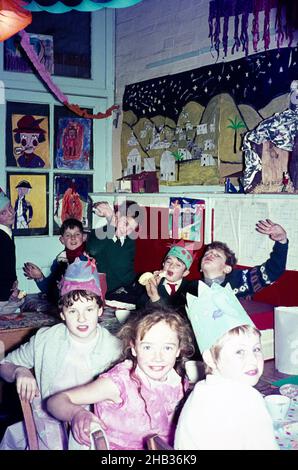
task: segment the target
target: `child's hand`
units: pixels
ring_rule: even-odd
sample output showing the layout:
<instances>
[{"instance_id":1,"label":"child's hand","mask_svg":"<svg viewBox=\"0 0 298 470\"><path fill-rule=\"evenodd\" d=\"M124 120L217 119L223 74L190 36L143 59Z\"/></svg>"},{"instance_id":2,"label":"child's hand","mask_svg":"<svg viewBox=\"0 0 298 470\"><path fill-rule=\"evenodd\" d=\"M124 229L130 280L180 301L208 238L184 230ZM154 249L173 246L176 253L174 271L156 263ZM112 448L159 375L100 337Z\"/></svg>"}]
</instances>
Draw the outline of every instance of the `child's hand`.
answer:
<instances>
[{"instance_id":1,"label":"child's hand","mask_svg":"<svg viewBox=\"0 0 298 470\"><path fill-rule=\"evenodd\" d=\"M23 271L25 276L29 279L41 280L43 278L43 274L39 267L32 263L28 262L26 262L23 267Z\"/></svg>"},{"instance_id":2,"label":"child's hand","mask_svg":"<svg viewBox=\"0 0 298 470\"><path fill-rule=\"evenodd\" d=\"M28 400L26 401L32 402L35 397L39 396L39 392L36 380L30 370L24 367L17 367L15 372L15 376L17 392L23 400Z\"/></svg>"},{"instance_id":3,"label":"child's hand","mask_svg":"<svg viewBox=\"0 0 298 470\"><path fill-rule=\"evenodd\" d=\"M18 281L16 280L13 284L12 288L11 289L11 294L9 299L12 300L16 300L18 297L19 292L20 292L18 288Z\"/></svg>"},{"instance_id":4,"label":"child's hand","mask_svg":"<svg viewBox=\"0 0 298 470\"><path fill-rule=\"evenodd\" d=\"M145 286L146 288L147 293L149 297L152 302L155 302L160 300L160 297L158 293L158 289L157 288L160 281L160 279L159 277L159 281L157 281L157 277L155 275L153 278L149 279Z\"/></svg>"},{"instance_id":5,"label":"child's hand","mask_svg":"<svg viewBox=\"0 0 298 470\"><path fill-rule=\"evenodd\" d=\"M156 282L157 286L158 286L162 279L165 278L166 272L163 270L157 270L159 271L155 271L153 272Z\"/></svg>"},{"instance_id":6,"label":"child's hand","mask_svg":"<svg viewBox=\"0 0 298 470\"><path fill-rule=\"evenodd\" d=\"M90 436L91 428L91 423L97 423L101 426L103 425L98 418L94 414L87 410L82 407L73 417L71 421L71 426L73 435L76 441L87 446L91 446Z\"/></svg>"},{"instance_id":7,"label":"child's hand","mask_svg":"<svg viewBox=\"0 0 298 470\"><path fill-rule=\"evenodd\" d=\"M277 241L283 244L287 243L287 234L283 227L279 225L268 219L264 220L260 220L256 225L256 230L260 233L268 235L273 241Z\"/></svg>"},{"instance_id":8,"label":"child's hand","mask_svg":"<svg viewBox=\"0 0 298 470\"><path fill-rule=\"evenodd\" d=\"M104 217L109 221L111 221L112 220L114 216L114 212L111 206L106 202L98 202L93 205L93 211L96 215L100 217Z\"/></svg>"}]
</instances>

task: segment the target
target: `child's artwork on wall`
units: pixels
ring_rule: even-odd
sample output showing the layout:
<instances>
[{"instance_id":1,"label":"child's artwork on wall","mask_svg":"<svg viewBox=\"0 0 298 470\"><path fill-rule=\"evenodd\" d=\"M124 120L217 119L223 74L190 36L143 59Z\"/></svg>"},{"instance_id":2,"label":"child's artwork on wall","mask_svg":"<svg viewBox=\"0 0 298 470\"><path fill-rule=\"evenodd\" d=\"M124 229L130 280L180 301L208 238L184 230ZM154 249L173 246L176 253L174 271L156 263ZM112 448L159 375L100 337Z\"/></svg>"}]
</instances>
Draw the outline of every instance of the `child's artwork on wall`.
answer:
<instances>
[{"instance_id":1,"label":"child's artwork on wall","mask_svg":"<svg viewBox=\"0 0 298 470\"><path fill-rule=\"evenodd\" d=\"M16 235L48 235L48 175L44 174L12 173L7 173L7 185L12 206L14 207L15 213L15 219L12 232Z\"/></svg>"},{"instance_id":2,"label":"child's artwork on wall","mask_svg":"<svg viewBox=\"0 0 298 470\"><path fill-rule=\"evenodd\" d=\"M169 204L169 234L170 238L187 240L200 242L200 246L198 244L197 249L203 244L203 217L205 204L203 200L180 197L171 197Z\"/></svg>"},{"instance_id":3,"label":"child's artwork on wall","mask_svg":"<svg viewBox=\"0 0 298 470\"><path fill-rule=\"evenodd\" d=\"M244 137L243 146L245 161L245 168L243 181L244 187L246 192L298 192L298 156L297 152L298 130L298 107L297 103L298 91L298 80L293 80L290 87L288 109L282 111L262 120L258 126L253 130L246 133Z\"/></svg>"},{"instance_id":4,"label":"child's artwork on wall","mask_svg":"<svg viewBox=\"0 0 298 470\"><path fill-rule=\"evenodd\" d=\"M49 105L18 102L12 102L8 101L6 104L6 166L10 167L31 168L50 168L49 137Z\"/></svg>"},{"instance_id":5,"label":"child's artwork on wall","mask_svg":"<svg viewBox=\"0 0 298 470\"><path fill-rule=\"evenodd\" d=\"M91 222L92 208L90 203L89 205L89 199L88 194L92 192L92 176L90 175L79 176L75 175L56 175L54 178L54 234L59 234L59 228L64 221L69 218L75 218L81 221L85 229L91 228Z\"/></svg>"},{"instance_id":6,"label":"child's artwork on wall","mask_svg":"<svg viewBox=\"0 0 298 470\"><path fill-rule=\"evenodd\" d=\"M49 159L48 122L48 118L44 116L28 115L12 114L13 153L17 166L23 168L49 168L50 164Z\"/></svg>"},{"instance_id":7,"label":"child's artwork on wall","mask_svg":"<svg viewBox=\"0 0 298 470\"><path fill-rule=\"evenodd\" d=\"M126 86L123 100L123 118L121 144L121 158L124 177L133 171L138 172L144 171L146 159L154 159L159 179L160 185L211 185L223 183L225 178L243 172L243 161L242 142L244 134L249 130L254 128L265 118L287 107L288 92L291 81L297 79L298 65L298 47L272 50L256 54L232 61L210 65L178 74L165 76Z\"/></svg>"},{"instance_id":8,"label":"child's artwork on wall","mask_svg":"<svg viewBox=\"0 0 298 470\"><path fill-rule=\"evenodd\" d=\"M31 63L23 52L19 44L19 38L17 34L4 42L4 68L6 71L21 72L32 72L34 69ZM41 62L50 74L54 74L54 61L53 40L53 36L48 35L36 34L30 33L30 42L38 56L40 64Z\"/></svg>"},{"instance_id":9,"label":"child's artwork on wall","mask_svg":"<svg viewBox=\"0 0 298 470\"><path fill-rule=\"evenodd\" d=\"M71 118L67 117L58 119L57 151L56 149L56 167L59 168L85 170L90 169L89 159L90 155L91 123L91 119L79 118Z\"/></svg>"}]
</instances>

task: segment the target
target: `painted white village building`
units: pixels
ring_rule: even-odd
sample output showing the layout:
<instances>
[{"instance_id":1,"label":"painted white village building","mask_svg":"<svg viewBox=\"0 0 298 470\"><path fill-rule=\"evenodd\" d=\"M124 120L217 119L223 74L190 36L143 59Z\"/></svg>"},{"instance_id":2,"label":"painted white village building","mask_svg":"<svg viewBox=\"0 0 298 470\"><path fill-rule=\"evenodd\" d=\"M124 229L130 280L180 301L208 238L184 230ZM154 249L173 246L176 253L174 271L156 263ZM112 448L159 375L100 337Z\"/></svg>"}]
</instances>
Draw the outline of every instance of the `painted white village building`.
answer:
<instances>
[{"instance_id":1,"label":"painted white village building","mask_svg":"<svg viewBox=\"0 0 298 470\"><path fill-rule=\"evenodd\" d=\"M165 181L175 181L176 179L176 171L175 158L170 151L166 151L162 153L160 161L160 180Z\"/></svg>"},{"instance_id":2,"label":"painted white village building","mask_svg":"<svg viewBox=\"0 0 298 470\"><path fill-rule=\"evenodd\" d=\"M138 144L138 141L136 137L132 131L131 134L131 135L128 141L127 142L128 145L132 147Z\"/></svg>"},{"instance_id":3,"label":"painted white village building","mask_svg":"<svg viewBox=\"0 0 298 470\"><path fill-rule=\"evenodd\" d=\"M213 166L215 165L215 161L214 157L210 154L206 154L202 153L201 158L201 166Z\"/></svg>"},{"instance_id":4,"label":"painted white village building","mask_svg":"<svg viewBox=\"0 0 298 470\"><path fill-rule=\"evenodd\" d=\"M126 175L137 174L141 172L142 171L141 164L141 156L138 149L134 147L130 152L127 158L127 166Z\"/></svg>"},{"instance_id":5,"label":"painted white village building","mask_svg":"<svg viewBox=\"0 0 298 470\"><path fill-rule=\"evenodd\" d=\"M192 156L188 149L183 148L179 148L178 152L179 152L180 155L182 155L182 159L185 160L191 160L192 158Z\"/></svg>"},{"instance_id":6,"label":"painted white village building","mask_svg":"<svg viewBox=\"0 0 298 470\"><path fill-rule=\"evenodd\" d=\"M193 126L191 122L189 121L187 121L185 125L185 127L186 131L194 129L193 128Z\"/></svg>"},{"instance_id":7,"label":"painted white village building","mask_svg":"<svg viewBox=\"0 0 298 470\"><path fill-rule=\"evenodd\" d=\"M161 141L160 132L156 131L156 129L157 128L153 127L151 141L149 145L149 149L160 149L169 148L171 144L171 143L166 140ZM162 127L159 128L162 130Z\"/></svg>"},{"instance_id":8,"label":"painted white village building","mask_svg":"<svg viewBox=\"0 0 298 470\"><path fill-rule=\"evenodd\" d=\"M207 126L207 122L206 124L201 124L197 126L197 135L207 134L208 130Z\"/></svg>"},{"instance_id":9,"label":"painted white village building","mask_svg":"<svg viewBox=\"0 0 298 470\"><path fill-rule=\"evenodd\" d=\"M204 148L205 152L207 150L213 150L215 147L215 145L212 139L207 139L205 140L204 141Z\"/></svg>"},{"instance_id":10,"label":"painted white village building","mask_svg":"<svg viewBox=\"0 0 298 470\"><path fill-rule=\"evenodd\" d=\"M155 158L153 157L148 157L144 158L144 171L156 171Z\"/></svg>"}]
</instances>

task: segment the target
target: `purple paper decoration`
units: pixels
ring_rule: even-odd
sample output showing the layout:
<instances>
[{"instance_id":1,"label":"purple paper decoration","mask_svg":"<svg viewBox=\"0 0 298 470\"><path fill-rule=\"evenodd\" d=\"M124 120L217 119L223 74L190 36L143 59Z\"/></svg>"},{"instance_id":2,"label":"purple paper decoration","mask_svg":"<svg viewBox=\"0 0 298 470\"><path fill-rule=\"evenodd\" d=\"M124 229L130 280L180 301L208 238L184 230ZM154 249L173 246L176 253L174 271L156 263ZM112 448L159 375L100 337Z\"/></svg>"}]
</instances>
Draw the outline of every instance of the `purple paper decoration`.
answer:
<instances>
[{"instance_id":1,"label":"purple paper decoration","mask_svg":"<svg viewBox=\"0 0 298 470\"><path fill-rule=\"evenodd\" d=\"M215 49L218 55L221 43L225 57L228 51L228 38L229 18L234 16L234 42L231 50L232 54L242 46L242 50L248 55L249 43L249 33L248 29L249 19L249 15L253 13L252 30L252 40L254 52L257 52L260 38L259 12L264 12L263 36L264 49L268 50L270 43L270 13L273 8L276 8L275 27L278 48L282 45L284 40L288 40L288 46L291 46L293 39L293 33L298 21L298 7L297 2L285 0L211 0L209 6L209 35L211 42L211 47ZM223 18L223 24L222 37L220 37L221 31L221 18ZM241 23L241 29L238 28Z\"/></svg>"}]
</instances>

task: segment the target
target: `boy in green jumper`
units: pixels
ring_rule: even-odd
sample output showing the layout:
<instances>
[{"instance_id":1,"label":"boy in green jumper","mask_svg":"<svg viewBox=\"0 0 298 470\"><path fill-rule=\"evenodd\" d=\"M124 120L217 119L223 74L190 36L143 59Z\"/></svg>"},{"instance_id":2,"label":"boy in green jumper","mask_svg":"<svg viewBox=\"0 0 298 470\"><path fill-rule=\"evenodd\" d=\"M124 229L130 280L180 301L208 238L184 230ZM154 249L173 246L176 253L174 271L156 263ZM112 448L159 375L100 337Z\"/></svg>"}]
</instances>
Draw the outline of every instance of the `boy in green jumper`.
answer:
<instances>
[{"instance_id":1,"label":"boy in green jumper","mask_svg":"<svg viewBox=\"0 0 298 470\"><path fill-rule=\"evenodd\" d=\"M141 208L134 201L127 201L122 204L113 208L108 204L103 202L99 202L94 205L94 211L97 216L106 217L107 221L107 225L102 228L93 230L87 242L87 252L96 259L97 267L100 272L106 273L107 285L107 290L106 299L114 299L125 302L134 303L134 293L131 298L130 292L134 289L133 285L136 275L134 268L135 250L135 231L137 230L141 213Z\"/></svg>"}]
</instances>

